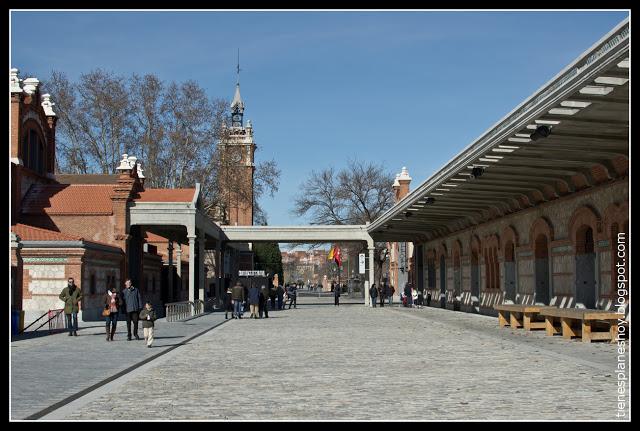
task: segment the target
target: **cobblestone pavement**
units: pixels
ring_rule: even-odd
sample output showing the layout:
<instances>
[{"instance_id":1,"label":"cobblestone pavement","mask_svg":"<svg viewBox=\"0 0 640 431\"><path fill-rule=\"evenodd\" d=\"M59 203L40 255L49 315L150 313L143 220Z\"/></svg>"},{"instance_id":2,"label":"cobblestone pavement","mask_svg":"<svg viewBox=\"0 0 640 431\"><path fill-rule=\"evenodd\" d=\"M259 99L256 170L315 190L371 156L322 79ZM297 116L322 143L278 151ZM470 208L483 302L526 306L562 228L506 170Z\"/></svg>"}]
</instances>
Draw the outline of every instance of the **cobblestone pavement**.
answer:
<instances>
[{"instance_id":1,"label":"cobblestone pavement","mask_svg":"<svg viewBox=\"0 0 640 431\"><path fill-rule=\"evenodd\" d=\"M134 372L108 392L88 398L82 405L66 413L65 419L108 419L313 420L429 420L439 419L542 420L546 419L569 420L591 419L616 420L617 379L614 373L616 365L616 346L604 343L586 343L498 327L496 318L429 308L422 309L315 306L299 304L296 310L275 313L269 320L233 320L180 347L138 373Z\"/></svg>"},{"instance_id":2,"label":"cobblestone pavement","mask_svg":"<svg viewBox=\"0 0 640 431\"><path fill-rule=\"evenodd\" d=\"M146 348L141 325L139 325L139 335L143 341L126 341L126 321L119 321L113 343L105 341L105 323L95 322L79 322L78 337L69 337L66 332L42 337L18 340L11 342L11 419L22 419L68 397L179 343L189 337L210 328L224 320L224 313L212 313L184 322L167 323L165 319L159 319L156 323L155 341L152 348Z\"/></svg>"}]
</instances>

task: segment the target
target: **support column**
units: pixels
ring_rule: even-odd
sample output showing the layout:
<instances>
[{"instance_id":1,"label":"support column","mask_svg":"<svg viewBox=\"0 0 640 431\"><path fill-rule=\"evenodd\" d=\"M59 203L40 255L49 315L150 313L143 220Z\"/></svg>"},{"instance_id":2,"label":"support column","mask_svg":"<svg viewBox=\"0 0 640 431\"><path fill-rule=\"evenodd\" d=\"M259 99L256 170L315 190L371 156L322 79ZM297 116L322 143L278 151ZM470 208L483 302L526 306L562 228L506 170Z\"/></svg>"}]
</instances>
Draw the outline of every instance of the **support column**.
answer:
<instances>
[{"instance_id":1,"label":"support column","mask_svg":"<svg viewBox=\"0 0 640 431\"><path fill-rule=\"evenodd\" d=\"M175 294L172 301L177 302L182 298L182 290L184 286L182 275L182 253L181 244L178 243L178 247L176 251L176 274L179 281L178 292L176 296Z\"/></svg>"},{"instance_id":2,"label":"support column","mask_svg":"<svg viewBox=\"0 0 640 431\"><path fill-rule=\"evenodd\" d=\"M223 307L223 285L224 279L223 266L222 243L219 239L216 245L216 255L217 263L216 261L217 288L216 297L218 298L217 302L219 307Z\"/></svg>"},{"instance_id":3,"label":"support column","mask_svg":"<svg viewBox=\"0 0 640 431\"><path fill-rule=\"evenodd\" d=\"M195 266L196 236L188 236L189 246L189 286L188 301L195 301Z\"/></svg>"},{"instance_id":4,"label":"support column","mask_svg":"<svg viewBox=\"0 0 640 431\"><path fill-rule=\"evenodd\" d=\"M167 250L168 256L168 260L167 271L168 269L167 280L168 286L166 291L168 296L164 299L168 302L173 302L174 283L173 276L173 241L169 240Z\"/></svg>"},{"instance_id":5,"label":"support column","mask_svg":"<svg viewBox=\"0 0 640 431\"><path fill-rule=\"evenodd\" d=\"M206 271L204 263L205 243L204 232L201 232L201 236L198 241L198 277L199 295L199 299L203 301L205 300L205 295Z\"/></svg>"},{"instance_id":6,"label":"support column","mask_svg":"<svg viewBox=\"0 0 640 431\"><path fill-rule=\"evenodd\" d=\"M368 282L369 280L368 288L365 289L365 306L371 306L370 302L369 289L375 282L375 263L374 259L375 247L368 247L369 255L369 273Z\"/></svg>"}]
</instances>

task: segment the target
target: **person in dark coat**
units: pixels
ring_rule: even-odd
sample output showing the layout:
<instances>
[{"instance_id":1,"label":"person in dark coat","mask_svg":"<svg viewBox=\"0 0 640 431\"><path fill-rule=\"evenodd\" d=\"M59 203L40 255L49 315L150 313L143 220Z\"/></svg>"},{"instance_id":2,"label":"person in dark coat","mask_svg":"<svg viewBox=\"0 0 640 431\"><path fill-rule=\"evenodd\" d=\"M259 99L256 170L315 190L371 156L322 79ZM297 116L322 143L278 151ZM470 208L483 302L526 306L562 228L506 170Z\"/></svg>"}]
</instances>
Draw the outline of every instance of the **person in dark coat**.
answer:
<instances>
[{"instance_id":1,"label":"person in dark coat","mask_svg":"<svg viewBox=\"0 0 640 431\"><path fill-rule=\"evenodd\" d=\"M294 307L294 309L298 307L296 306L297 300L297 286L295 283L290 286L288 293L289 299L289 308L290 310L292 303Z\"/></svg>"},{"instance_id":2,"label":"person in dark coat","mask_svg":"<svg viewBox=\"0 0 640 431\"><path fill-rule=\"evenodd\" d=\"M65 303L64 311L69 332L68 336L77 336L78 324L77 316L79 311L79 304L82 299L82 291L74 284L74 279L70 277L68 280L68 286L63 289L58 298Z\"/></svg>"},{"instance_id":3,"label":"person in dark coat","mask_svg":"<svg viewBox=\"0 0 640 431\"><path fill-rule=\"evenodd\" d=\"M271 304L271 310L275 310L276 304L276 300L277 290L272 284L269 289L269 296Z\"/></svg>"},{"instance_id":4,"label":"person in dark coat","mask_svg":"<svg viewBox=\"0 0 640 431\"><path fill-rule=\"evenodd\" d=\"M105 316L105 321L106 341L113 341L118 319L118 313L122 305L122 298L113 285L111 285L105 294L104 299L104 306L105 310L108 310L109 314Z\"/></svg>"},{"instance_id":5,"label":"person in dark coat","mask_svg":"<svg viewBox=\"0 0 640 431\"><path fill-rule=\"evenodd\" d=\"M278 285L277 290L276 288L277 304L277 309L282 311L283 307L284 289L282 285Z\"/></svg>"},{"instance_id":6,"label":"person in dark coat","mask_svg":"<svg viewBox=\"0 0 640 431\"><path fill-rule=\"evenodd\" d=\"M140 319L142 320L143 334L148 348L151 348L154 340L154 322L157 318L156 313L151 303L147 301L144 309L140 313Z\"/></svg>"},{"instance_id":7,"label":"person in dark coat","mask_svg":"<svg viewBox=\"0 0 640 431\"><path fill-rule=\"evenodd\" d=\"M253 286L249 289L248 296L248 301L250 308L251 313L250 318L258 319L258 311L260 299L260 291L257 286Z\"/></svg>"},{"instance_id":8,"label":"person in dark coat","mask_svg":"<svg viewBox=\"0 0 640 431\"><path fill-rule=\"evenodd\" d=\"M234 314L232 295L232 291L231 287L228 287L224 295L225 320L228 319L228 313L231 312L233 318L237 317Z\"/></svg>"},{"instance_id":9,"label":"person in dark coat","mask_svg":"<svg viewBox=\"0 0 640 431\"><path fill-rule=\"evenodd\" d=\"M370 294L372 306L374 308L376 308L377 299L378 295L378 290L376 284L373 284L370 289Z\"/></svg>"},{"instance_id":10,"label":"person in dark coat","mask_svg":"<svg viewBox=\"0 0 640 431\"><path fill-rule=\"evenodd\" d=\"M339 306L340 290L341 289L335 289L334 292L334 306Z\"/></svg>"},{"instance_id":11,"label":"person in dark coat","mask_svg":"<svg viewBox=\"0 0 640 431\"><path fill-rule=\"evenodd\" d=\"M131 341L131 322L133 321L134 328L133 333L136 340L140 340L138 333L138 323L139 313L143 307L143 304L139 290L133 286L131 280L127 279L125 283L126 288L122 291L123 307L126 315L127 329L127 340Z\"/></svg>"},{"instance_id":12,"label":"person in dark coat","mask_svg":"<svg viewBox=\"0 0 640 431\"><path fill-rule=\"evenodd\" d=\"M243 306L246 297L245 294L244 288L240 282L237 282L235 286L232 289L232 302L235 310L234 314L236 318L241 319L244 311Z\"/></svg>"},{"instance_id":13,"label":"person in dark coat","mask_svg":"<svg viewBox=\"0 0 640 431\"><path fill-rule=\"evenodd\" d=\"M259 318L262 318L264 312L266 318L268 318L268 306L269 290L266 285L262 285L260 289L259 308Z\"/></svg>"},{"instance_id":14,"label":"person in dark coat","mask_svg":"<svg viewBox=\"0 0 640 431\"><path fill-rule=\"evenodd\" d=\"M406 298L406 302L405 306L407 306L411 307L413 302L412 299L412 292L411 284L407 282L406 284L405 282L404 293Z\"/></svg>"}]
</instances>

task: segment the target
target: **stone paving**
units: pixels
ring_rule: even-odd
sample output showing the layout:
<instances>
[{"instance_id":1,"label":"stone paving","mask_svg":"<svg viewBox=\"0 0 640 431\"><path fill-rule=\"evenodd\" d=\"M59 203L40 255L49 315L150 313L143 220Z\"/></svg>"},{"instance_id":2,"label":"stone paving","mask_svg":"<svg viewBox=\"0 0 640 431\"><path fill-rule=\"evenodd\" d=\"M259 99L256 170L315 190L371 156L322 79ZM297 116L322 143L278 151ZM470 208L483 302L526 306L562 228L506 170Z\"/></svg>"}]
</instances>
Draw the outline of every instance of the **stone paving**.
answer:
<instances>
[{"instance_id":1,"label":"stone paving","mask_svg":"<svg viewBox=\"0 0 640 431\"><path fill-rule=\"evenodd\" d=\"M79 322L78 337L69 337L66 332L42 337L11 341L11 419L22 419L124 370L136 363L174 346L189 337L210 328L224 320L224 313L212 313L185 322L167 323L165 319L156 320L156 333L153 348L147 348L144 342L142 328L139 324L139 335L143 341L126 341L126 321L119 321L113 343L106 341L104 324L99 322Z\"/></svg>"},{"instance_id":2,"label":"stone paving","mask_svg":"<svg viewBox=\"0 0 640 431\"><path fill-rule=\"evenodd\" d=\"M617 420L616 346L608 343L584 343L545 336L543 332L527 332L498 327L496 318L437 309L375 308L353 305L342 307L305 305L300 303L296 310L274 313L269 320L232 320L124 377L109 391L79 399L75 408L58 412L58 418L68 420L163 420L479 420Z\"/></svg>"}]
</instances>

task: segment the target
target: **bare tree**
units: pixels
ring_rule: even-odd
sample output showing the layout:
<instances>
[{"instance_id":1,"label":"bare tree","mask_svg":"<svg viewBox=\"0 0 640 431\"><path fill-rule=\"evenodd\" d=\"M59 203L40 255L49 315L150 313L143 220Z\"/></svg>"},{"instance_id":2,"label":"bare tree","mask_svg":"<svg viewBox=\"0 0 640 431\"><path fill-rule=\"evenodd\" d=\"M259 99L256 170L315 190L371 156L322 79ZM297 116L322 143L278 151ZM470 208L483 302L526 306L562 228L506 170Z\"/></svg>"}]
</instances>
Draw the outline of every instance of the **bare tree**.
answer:
<instances>
[{"instance_id":1,"label":"bare tree","mask_svg":"<svg viewBox=\"0 0 640 431\"><path fill-rule=\"evenodd\" d=\"M335 169L331 167L318 172L314 171L302 186L300 194L296 196L292 213L298 217L309 216L312 224L342 225L347 224L365 224L373 221L393 205L394 199L392 186L394 178L392 173L386 170L382 164L354 160L350 160L347 167L336 173ZM383 243L376 243L375 265L378 270L378 284L382 278L382 267L388 256Z\"/></svg>"}]
</instances>

